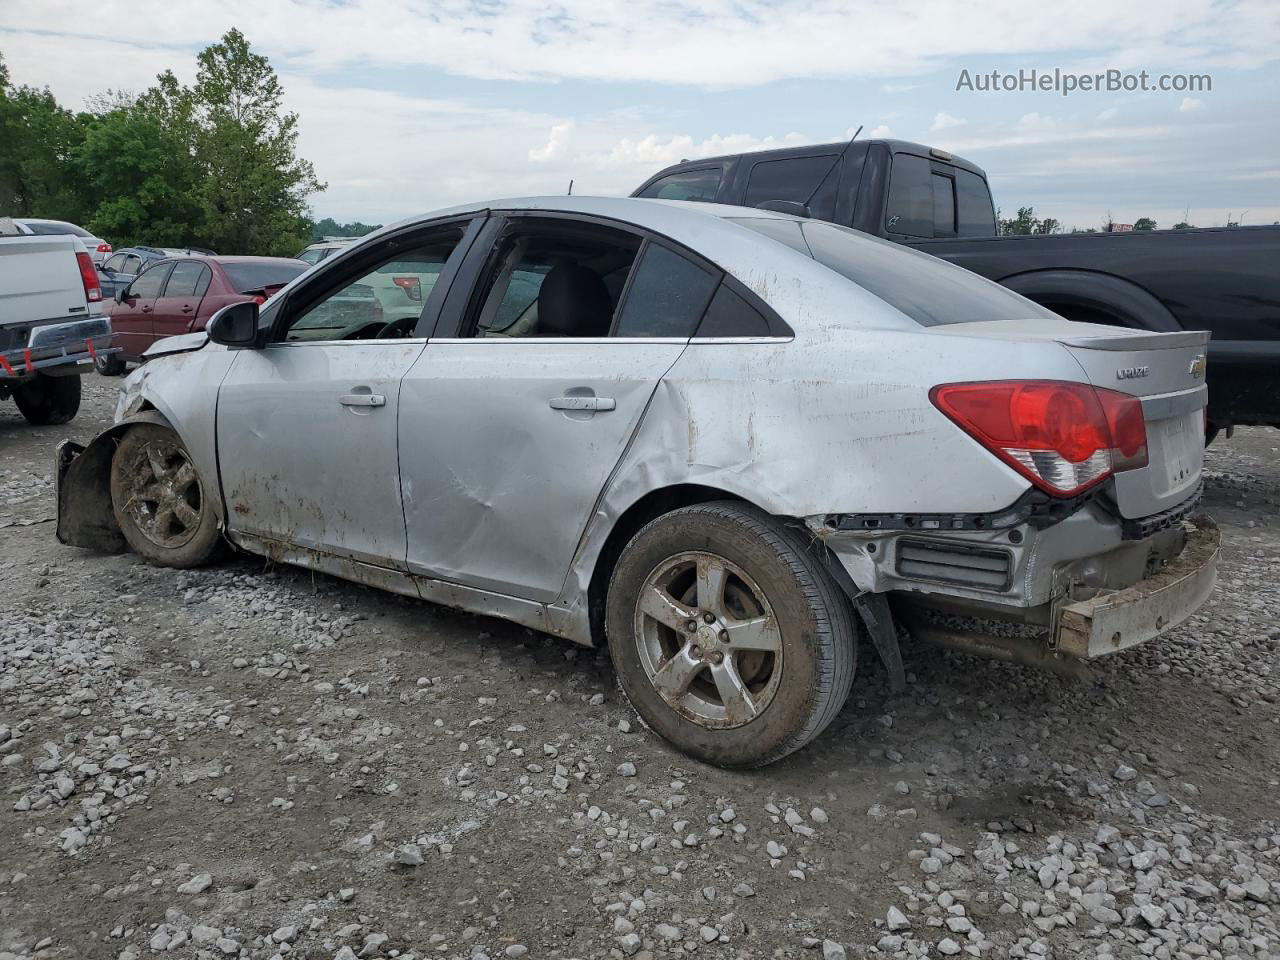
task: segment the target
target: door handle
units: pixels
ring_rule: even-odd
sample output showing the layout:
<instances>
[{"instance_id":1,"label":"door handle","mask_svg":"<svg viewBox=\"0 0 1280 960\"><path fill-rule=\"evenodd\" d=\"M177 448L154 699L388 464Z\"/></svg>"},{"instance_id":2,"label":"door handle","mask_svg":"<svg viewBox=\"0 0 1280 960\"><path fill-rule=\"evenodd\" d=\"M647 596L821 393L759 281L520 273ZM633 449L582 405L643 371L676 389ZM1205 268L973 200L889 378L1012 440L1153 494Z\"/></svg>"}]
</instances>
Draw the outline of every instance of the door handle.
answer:
<instances>
[{"instance_id":1,"label":"door handle","mask_svg":"<svg viewBox=\"0 0 1280 960\"><path fill-rule=\"evenodd\" d=\"M338 401L341 405L353 407L383 407L386 403L386 396L364 393L341 394Z\"/></svg>"},{"instance_id":2,"label":"door handle","mask_svg":"<svg viewBox=\"0 0 1280 960\"><path fill-rule=\"evenodd\" d=\"M189 304L184 304L181 308L182 313L190 313L195 308Z\"/></svg>"},{"instance_id":3,"label":"door handle","mask_svg":"<svg viewBox=\"0 0 1280 960\"><path fill-rule=\"evenodd\" d=\"M564 396L550 399L550 407L557 410L580 411L609 411L616 409L616 402L614 398L590 396Z\"/></svg>"},{"instance_id":4,"label":"door handle","mask_svg":"<svg viewBox=\"0 0 1280 960\"><path fill-rule=\"evenodd\" d=\"M141 309L142 312L147 313L152 312L152 307L148 305L144 305Z\"/></svg>"}]
</instances>

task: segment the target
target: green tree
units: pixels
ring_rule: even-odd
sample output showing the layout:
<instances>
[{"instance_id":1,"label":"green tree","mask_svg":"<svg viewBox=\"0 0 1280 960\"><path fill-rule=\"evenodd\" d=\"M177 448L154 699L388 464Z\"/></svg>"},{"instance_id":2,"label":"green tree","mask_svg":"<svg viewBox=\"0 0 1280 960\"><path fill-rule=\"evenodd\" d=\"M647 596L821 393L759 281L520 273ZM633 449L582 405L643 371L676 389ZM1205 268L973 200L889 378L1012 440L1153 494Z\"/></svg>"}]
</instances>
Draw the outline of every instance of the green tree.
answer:
<instances>
[{"instance_id":1,"label":"green tree","mask_svg":"<svg viewBox=\"0 0 1280 960\"><path fill-rule=\"evenodd\" d=\"M189 91L195 124L194 153L201 175L196 197L202 212L201 236L206 244L221 251L263 254L290 255L309 237L308 195L326 188L316 178L312 164L296 155L298 115L282 110L283 90L266 57L253 53L241 32L232 28L220 41L200 52L196 85Z\"/></svg>"},{"instance_id":2,"label":"green tree","mask_svg":"<svg viewBox=\"0 0 1280 960\"><path fill-rule=\"evenodd\" d=\"M1042 220L1035 216L1034 207L1018 207L1017 215L1010 219L1000 219L1000 211L997 211L997 220L1001 235L1041 235L1058 233L1062 232L1061 222L1054 218L1046 218Z\"/></svg>"},{"instance_id":3,"label":"green tree","mask_svg":"<svg viewBox=\"0 0 1280 960\"><path fill-rule=\"evenodd\" d=\"M312 224L312 241L319 240L326 236L359 237L381 228L381 224L375 225L367 224L358 221L350 223L340 224L329 216Z\"/></svg>"},{"instance_id":4,"label":"green tree","mask_svg":"<svg viewBox=\"0 0 1280 960\"><path fill-rule=\"evenodd\" d=\"M1135 232L1142 231L1152 231L1157 229L1156 221L1147 217L1141 217L1134 222L1133 229Z\"/></svg>"},{"instance_id":5,"label":"green tree","mask_svg":"<svg viewBox=\"0 0 1280 960\"><path fill-rule=\"evenodd\" d=\"M82 136L85 117L60 106L49 90L13 85L0 55L0 216L34 216L78 220L85 213L85 197L72 161L73 152Z\"/></svg>"},{"instance_id":6,"label":"green tree","mask_svg":"<svg viewBox=\"0 0 1280 960\"><path fill-rule=\"evenodd\" d=\"M86 226L118 245L143 243L167 246L198 244L203 238L202 210L198 197L201 172L195 156L196 133L189 94L181 88L171 72L159 75L156 85L138 97L107 96L98 102L107 108L90 120L76 157L84 181L99 200Z\"/></svg>"}]
</instances>

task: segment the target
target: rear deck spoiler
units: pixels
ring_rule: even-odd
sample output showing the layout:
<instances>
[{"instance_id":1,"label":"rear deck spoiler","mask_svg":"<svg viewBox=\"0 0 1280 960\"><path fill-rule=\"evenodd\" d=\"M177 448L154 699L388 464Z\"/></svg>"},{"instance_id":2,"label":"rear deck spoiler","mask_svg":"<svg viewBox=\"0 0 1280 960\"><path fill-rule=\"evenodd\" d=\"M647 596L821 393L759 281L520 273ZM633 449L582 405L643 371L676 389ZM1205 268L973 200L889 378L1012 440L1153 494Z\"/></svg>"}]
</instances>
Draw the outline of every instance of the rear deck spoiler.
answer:
<instances>
[{"instance_id":1,"label":"rear deck spoiler","mask_svg":"<svg viewBox=\"0 0 1280 960\"><path fill-rule=\"evenodd\" d=\"M1059 342L1069 346L1085 349L1110 351L1153 350L1181 348L1207 345L1211 335L1209 331L1189 331L1167 332L1135 331L1123 335L1059 337Z\"/></svg>"}]
</instances>

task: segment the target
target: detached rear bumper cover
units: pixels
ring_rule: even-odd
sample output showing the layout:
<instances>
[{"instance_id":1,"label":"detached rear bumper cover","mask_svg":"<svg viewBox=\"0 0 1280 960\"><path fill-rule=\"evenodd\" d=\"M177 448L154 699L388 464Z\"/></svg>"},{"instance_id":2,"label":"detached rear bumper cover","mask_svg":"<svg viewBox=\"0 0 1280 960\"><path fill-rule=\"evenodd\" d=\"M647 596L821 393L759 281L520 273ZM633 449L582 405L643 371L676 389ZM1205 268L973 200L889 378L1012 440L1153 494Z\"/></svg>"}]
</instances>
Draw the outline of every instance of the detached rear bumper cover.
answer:
<instances>
[{"instance_id":1,"label":"detached rear bumper cover","mask_svg":"<svg viewBox=\"0 0 1280 960\"><path fill-rule=\"evenodd\" d=\"M1151 639L1185 620L1209 598L1216 580L1221 537L1216 524L1205 515L1186 522L1189 527L1186 543L1181 553L1153 575L1125 589L1100 595L1088 600L1064 602L1060 608L1054 632L1054 645L1059 653L1084 659L1094 658L1128 648Z\"/></svg>"}]
</instances>

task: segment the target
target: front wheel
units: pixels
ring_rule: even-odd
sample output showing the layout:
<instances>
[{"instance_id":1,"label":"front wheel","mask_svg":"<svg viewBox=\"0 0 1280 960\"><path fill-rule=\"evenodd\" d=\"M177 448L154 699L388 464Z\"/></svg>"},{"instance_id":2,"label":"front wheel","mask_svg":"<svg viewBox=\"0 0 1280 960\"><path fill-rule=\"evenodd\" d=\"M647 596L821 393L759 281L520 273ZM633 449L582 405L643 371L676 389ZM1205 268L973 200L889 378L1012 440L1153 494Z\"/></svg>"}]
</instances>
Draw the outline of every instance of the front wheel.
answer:
<instances>
[{"instance_id":1,"label":"front wheel","mask_svg":"<svg viewBox=\"0 0 1280 960\"><path fill-rule=\"evenodd\" d=\"M607 630L610 650L621 688L645 723L679 749L703 761L729 767L760 767L783 757L814 739L836 716L850 691L856 663L856 630L850 603L817 558L807 551L804 535L747 504L717 501L676 510L649 523L626 546L613 573L607 601Z\"/></svg>"},{"instance_id":2,"label":"front wheel","mask_svg":"<svg viewBox=\"0 0 1280 960\"><path fill-rule=\"evenodd\" d=\"M208 494L182 441L173 431L158 425L142 424L130 429L120 441L112 458L110 488L114 515L121 531L132 548L152 564L173 567L195 567L209 560L218 549L220 542L216 516Z\"/></svg>"},{"instance_id":3,"label":"front wheel","mask_svg":"<svg viewBox=\"0 0 1280 960\"><path fill-rule=\"evenodd\" d=\"M63 424L69 422L77 414L81 399L81 384L79 375L50 376L38 372L33 378L18 385L13 391L13 397L19 410L27 421L38 426Z\"/></svg>"}]
</instances>

